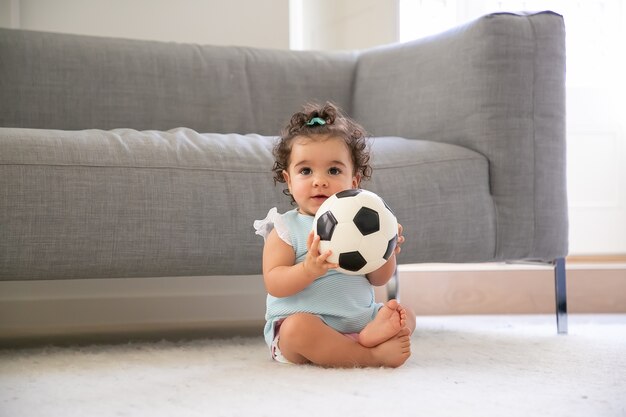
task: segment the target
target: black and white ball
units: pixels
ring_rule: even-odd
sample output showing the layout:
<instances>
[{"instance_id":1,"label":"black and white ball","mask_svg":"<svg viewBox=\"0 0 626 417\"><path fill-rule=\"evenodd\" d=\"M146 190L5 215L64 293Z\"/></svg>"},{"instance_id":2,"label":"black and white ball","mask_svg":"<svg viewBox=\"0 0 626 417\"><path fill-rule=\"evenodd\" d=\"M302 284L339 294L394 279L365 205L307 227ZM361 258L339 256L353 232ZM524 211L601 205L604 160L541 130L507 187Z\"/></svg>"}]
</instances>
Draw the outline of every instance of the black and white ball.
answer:
<instances>
[{"instance_id":1,"label":"black and white ball","mask_svg":"<svg viewBox=\"0 0 626 417\"><path fill-rule=\"evenodd\" d=\"M347 274L356 275L366 274L379 268L390 258L397 244L398 234L398 225L396 217L381 197L372 192L360 189L350 189L335 194L327 199L319 208L314 219L313 228L314 233L320 236L320 254L330 250L332 254L327 261L340 264L338 270Z\"/></svg>"}]
</instances>

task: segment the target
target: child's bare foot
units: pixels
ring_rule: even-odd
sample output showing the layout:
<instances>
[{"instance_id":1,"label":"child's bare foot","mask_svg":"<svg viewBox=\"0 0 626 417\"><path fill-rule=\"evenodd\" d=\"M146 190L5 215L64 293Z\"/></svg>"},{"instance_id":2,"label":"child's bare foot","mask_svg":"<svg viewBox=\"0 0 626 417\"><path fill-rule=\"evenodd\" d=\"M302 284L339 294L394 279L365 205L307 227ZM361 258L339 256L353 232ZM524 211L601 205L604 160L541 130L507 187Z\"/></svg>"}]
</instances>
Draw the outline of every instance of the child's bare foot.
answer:
<instances>
[{"instance_id":1,"label":"child's bare foot","mask_svg":"<svg viewBox=\"0 0 626 417\"><path fill-rule=\"evenodd\" d=\"M378 312L376 316L359 334L359 342L362 346L369 347L374 347L390 339L397 334L401 329L405 327L406 321L406 310L394 299L387 302Z\"/></svg>"},{"instance_id":2,"label":"child's bare foot","mask_svg":"<svg viewBox=\"0 0 626 417\"><path fill-rule=\"evenodd\" d=\"M371 349L376 361L383 366L396 368L404 364L411 354L410 345L410 331L406 326L397 333L397 334L387 341Z\"/></svg>"}]
</instances>

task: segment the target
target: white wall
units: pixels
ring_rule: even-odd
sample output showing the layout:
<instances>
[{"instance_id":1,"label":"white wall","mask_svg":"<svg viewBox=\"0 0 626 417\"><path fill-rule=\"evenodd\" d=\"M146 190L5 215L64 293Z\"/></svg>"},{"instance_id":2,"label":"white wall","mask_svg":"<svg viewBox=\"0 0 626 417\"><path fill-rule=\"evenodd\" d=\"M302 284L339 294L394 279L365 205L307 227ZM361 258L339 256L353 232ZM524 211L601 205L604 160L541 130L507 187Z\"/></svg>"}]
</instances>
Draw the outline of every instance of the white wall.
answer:
<instances>
[{"instance_id":1,"label":"white wall","mask_svg":"<svg viewBox=\"0 0 626 417\"><path fill-rule=\"evenodd\" d=\"M45 31L178 42L223 45L234 45L281 49L289 49L289 0L264 0L260 1L238 0L105 0L0 0L0 26Z\"/></svg>"},{"instance_id":2,"label":"white wall","mask_svg":"<svg viewBox=\"0 0 626 417\"><path fill-rule=\"evenodd\" d=\"M19 28L19 17L17 13L19 9L17 4L18 0L0 0L0 27L11 28Z\"/></svg>"},{"instance_id":3,"label":"white wall","mask_svg":"<svg viewBox=\"0 0 626 417\"><path fill-rule=\"evenodd\" d=\"M362 49L397 42L398 38L398 0L290 0L291 8L299 11L297 15L292 14L292 31L300 31L299 36L292 37L292 48L303 50L345 50Z\"/></svg>"}]
</instances>

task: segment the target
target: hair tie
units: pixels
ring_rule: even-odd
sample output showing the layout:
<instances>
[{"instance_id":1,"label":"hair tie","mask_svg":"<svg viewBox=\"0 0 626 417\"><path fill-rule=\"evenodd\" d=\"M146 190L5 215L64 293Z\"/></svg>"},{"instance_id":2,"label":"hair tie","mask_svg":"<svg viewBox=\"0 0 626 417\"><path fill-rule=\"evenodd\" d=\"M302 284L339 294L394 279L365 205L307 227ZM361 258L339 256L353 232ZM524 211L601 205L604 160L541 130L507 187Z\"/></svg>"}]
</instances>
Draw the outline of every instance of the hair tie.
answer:
<instances>
[{"instance_id":1,"label":"hair tie","mask_svg":"<svg viewBox=\"0 0 626 417\"><path fill-rule=\"evenodd\" d=\"M311 119L306 123L309 126L319 125L322 126L326 124L326 121L323 119L319 117L315 117Z\"/></svg>"}]
</instances>

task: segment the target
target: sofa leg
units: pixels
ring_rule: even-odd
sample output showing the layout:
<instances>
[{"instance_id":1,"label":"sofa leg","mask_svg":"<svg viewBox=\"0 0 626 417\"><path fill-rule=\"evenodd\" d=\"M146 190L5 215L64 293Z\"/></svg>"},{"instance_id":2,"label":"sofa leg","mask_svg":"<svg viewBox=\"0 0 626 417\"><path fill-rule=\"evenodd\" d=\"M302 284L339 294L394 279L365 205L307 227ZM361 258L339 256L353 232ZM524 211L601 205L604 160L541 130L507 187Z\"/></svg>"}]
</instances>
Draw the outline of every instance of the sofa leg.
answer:
<instances>
[{"instance_id":1,"label":"sofa leg","mask_svg":"<svg viewBox=\"0 0 626 417\"><path fill-rule=\"evenodd\" d=\"M567 308L566 285L566 281L565 258L558 258L552 262L554 267L555 285L556 311L557 328L558 334L568 334Z\"/></svg>"},{"instance_id":2,"label":"sofa leg","mask_svg":"<svg viewBox=\"0 0 626 417\"><path fill-rule=\"evenodd\" d=\"M388 282L385 287L387 292L387 300L395 299L399 301L399 294L398 296L399 286L398 271L397 266L391 278Z\"/></svg>"}]
</instances>

